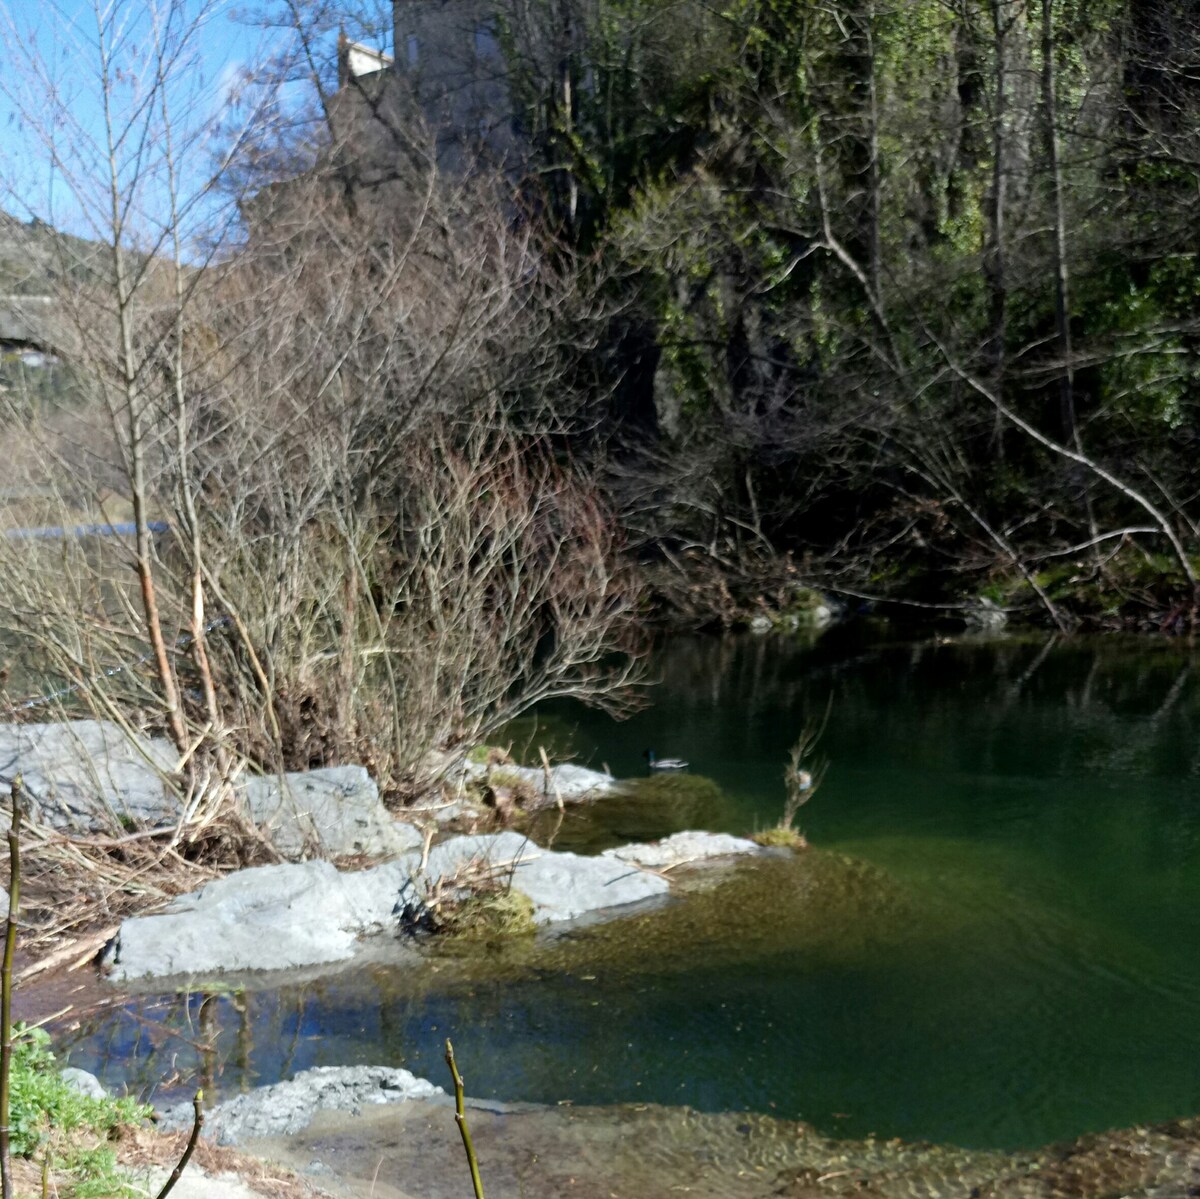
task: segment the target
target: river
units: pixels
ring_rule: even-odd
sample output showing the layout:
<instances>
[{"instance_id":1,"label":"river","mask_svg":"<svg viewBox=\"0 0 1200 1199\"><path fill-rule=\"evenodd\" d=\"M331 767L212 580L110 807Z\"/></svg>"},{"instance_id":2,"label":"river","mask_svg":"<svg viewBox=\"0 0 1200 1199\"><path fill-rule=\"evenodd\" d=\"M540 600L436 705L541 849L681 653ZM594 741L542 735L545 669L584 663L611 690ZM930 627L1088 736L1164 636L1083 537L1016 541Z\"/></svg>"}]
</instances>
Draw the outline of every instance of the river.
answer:
<instances>
[{"instance_id":1,"label":"river","mask_svg":"<svg viewBox=\"0 0 1200 1199\"><path fill-rule=\"evenodd\" d=\"M487 951L480 959L444 953L419 972L376 965L274 991L142 998L59 1037L76 1061L146 1090L191 1086L197 1071L226 1092L313 1065L380 1061L440 1080L443 1037L452 1035L473 1095L576 1105L649 1102L804 1119L828 1134L927 1140L976 1148L1021 1149L1094 1131L1200 1113L1200 690L1191 647L1155 639L905 638L853 623L812 638L674 638L656 652L650 705L623 724L562 703L509 730L517 749L534 755L539 744L643 782L628 795L567 816L554 847L584 851L697 826L742 834L775 822L783 803L782 771L791 742L830 713L820 744L829 771L800 821L814 848L807 855L740 868L663 908L545 942ZM645 780L644 749L690 760L689 774Z\"/></svg>"}]
</instances>

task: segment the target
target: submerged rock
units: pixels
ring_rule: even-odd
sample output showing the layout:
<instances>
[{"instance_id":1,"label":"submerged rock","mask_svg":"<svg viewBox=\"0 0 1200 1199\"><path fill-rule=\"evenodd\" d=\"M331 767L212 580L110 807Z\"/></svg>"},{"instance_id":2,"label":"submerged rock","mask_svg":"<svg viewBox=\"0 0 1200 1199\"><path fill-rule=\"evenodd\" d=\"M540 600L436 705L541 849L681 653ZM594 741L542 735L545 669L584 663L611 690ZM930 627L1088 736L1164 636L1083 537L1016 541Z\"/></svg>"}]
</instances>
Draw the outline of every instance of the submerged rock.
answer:
<instances>
[{"instance_id":1,"label":"submerged rock","mask_svg":"<svg viewBox=\"0 0 1200 1199\"><path fill-rule=\"evenodd\" d=\"M728 835L699 831L684 831L654 842L615 847L604 851L601 857L610 857L645 868L662 869L678 866L687 863L743 855L759 855L769 852L753 841Z\"/></svg>"},{"instance_id":2,"label":"submerged rock","mask_svg":"<svg viewBox=\"0 0 1200 1199\"><path fill-rule=\"evenodd\" d=\"M374 1066L318 1067L301 1073L289 1080L241 1094L213 1108L205 1118L205 1135L222 1145L236 1145L249 1138L294 1135L308 1126L318 1111L342 1111L356 1114L367 1107L430 1099L443 1094L442 1088L403 1069ZM167 1132L191 1128L193 1121L193 1104L184 1102L159 1114L159 1128Z\"/></svg>"},{"instance_id":3,"label":"submerged rock","mask_svg":"<svg viewBox=\"0 0 1200 1199\"><path fill-rule=\"evenodd\" d=\"M605 1199L614 1195L672 1199L681 1192L724 1199L998 1199L1189 1199L1200 1180L1200 1140L1196 1119L1095 1135L1047 1148L1007 1152L877 1139L845 1139L827 1135L805 1123L753 1112L709 1112L643 1103L602 1107L485 1104L467 1099L472 1140L492 1192L534 1199ZM263 1123L229 1119L238 1110L262 1110L259 1090L214 1108L212 1119L220 1143L247 1142L246 1149L299 1172L321 1175L321 1184L344 1194L379 1194L381 1179L403 1181L403 1195L461 1194L462 1145L448 1098L427 1082L431 1095L414 1090L386 1111L368 1083L361 1102L328 1102L282 1124L285 1130L257 1143ZM190 1104L167 1114L168 1128L190 1125ZM327 1070L296 1076L307 1088L309 1075L336 1077L345 1071ZM279 1097L279 1116L287 1116L291 1101Z\"/></svg>"}]
</instances>

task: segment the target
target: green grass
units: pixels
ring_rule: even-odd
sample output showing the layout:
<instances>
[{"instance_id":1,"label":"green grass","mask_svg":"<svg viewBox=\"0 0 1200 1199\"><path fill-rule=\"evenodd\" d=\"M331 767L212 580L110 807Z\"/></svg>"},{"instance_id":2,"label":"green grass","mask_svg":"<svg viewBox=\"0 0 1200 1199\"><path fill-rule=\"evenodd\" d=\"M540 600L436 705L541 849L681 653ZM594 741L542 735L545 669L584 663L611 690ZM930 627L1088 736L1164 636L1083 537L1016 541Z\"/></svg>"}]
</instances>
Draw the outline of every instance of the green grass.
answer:
<instances>
[{"instance_id":1,"label":"green grass","mask_svg":"<svg viewBox=\"0 0 1200 1199\"><path fill-rule=\"evenodd\" d=\"M779 825L758 832L752 835L751 839L760 846L772 848L783 848L798 850L806 848L808 843L804 835L794 828Z\"/></svg>"},{"instance_id":2,"label":"green grass","mask_svg":"<svg viewBox=\"0 0 1200 1199\"><path fill-rule=\"evenodd\" d=\"M532 899L512 887L498 892L475 894L454 905L445 913L443 931L449 936L472 941L491 941L531 935L537 930L533 917L534 907Z\"/></svg>"},{"instance_id":3,"label":"green grass","mask_svg":"<svg viewBox=\"0 0 1200 1199\"><path fill-rule=\"evenodd\" d=\"M151 1110L129 1098L94 1098L83 1094L60 1078L58 1063L49 1048L49 1036L42 1028L24 1029L14 1028L10 1112L11 1148L14 1156L40 1161L50 1154L52 1191L65 1199L97 1199L101 1196L135 1196L139 1194L118 1168L113 1143L124 1130L141 1124Z\"/></svg>"}]
</instances>

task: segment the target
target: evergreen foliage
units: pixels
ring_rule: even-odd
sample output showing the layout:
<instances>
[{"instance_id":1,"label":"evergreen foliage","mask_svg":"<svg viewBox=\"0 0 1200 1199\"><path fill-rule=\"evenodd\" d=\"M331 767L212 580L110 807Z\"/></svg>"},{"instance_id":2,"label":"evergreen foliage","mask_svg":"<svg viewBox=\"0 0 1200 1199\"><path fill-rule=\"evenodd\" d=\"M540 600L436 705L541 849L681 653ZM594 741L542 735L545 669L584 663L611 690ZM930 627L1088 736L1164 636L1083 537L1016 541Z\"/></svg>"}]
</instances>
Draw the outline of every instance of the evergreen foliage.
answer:
<instances>
[{"instance_id":1,"label":"evergreen foliage","mask_svg":"<svg viewBox=\"0 0 1200 1199\"><path fill-rule=\"evenodd\" d=\"M499 2L518 122L530 135L529 177L542 189L542 209L565 240L589 254L622 302L612 335L618 359L634 324L654 358L609 429L621 495L647 548L699 545L728 562L754 548L808 555L812 580L897 594L889 580L903 574L909 599L976 594L998 579L1012 579L1031 605L1029 577L1065 556L1112 615L1193 602L1190 557L1196 550L1190 464L1197 438L1197 240L1192 206L1200 178L1200 99L1187 67L1200 43L1200 21L1176 1L848 0L823 6L788 0L735 0L722 9L656 0L519 7ZM1131 583L1151 552L1166 550L1166 567L1147 593ZM1049 612L1064 623L1101 613L1066 592ZM671 497L647 516L646 494Z\"/></svg>"}]
</instances>

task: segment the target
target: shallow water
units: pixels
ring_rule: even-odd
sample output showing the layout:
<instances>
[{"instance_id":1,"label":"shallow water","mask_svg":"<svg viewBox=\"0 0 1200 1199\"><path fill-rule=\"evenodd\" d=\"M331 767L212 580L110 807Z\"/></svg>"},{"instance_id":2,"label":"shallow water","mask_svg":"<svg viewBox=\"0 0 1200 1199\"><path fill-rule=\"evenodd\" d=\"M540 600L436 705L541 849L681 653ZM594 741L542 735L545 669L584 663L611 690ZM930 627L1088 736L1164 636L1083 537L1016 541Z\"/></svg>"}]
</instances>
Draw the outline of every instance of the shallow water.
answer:
<instances>
[{"instance_id":1,"label":"shallow water","mask_svg":"<svg viewBox=\"0 0 1200 1199\"><path fill-rule=\"evenodd\" d=\"M567 817L555 847L585 850L697 826L743 833L774 822L784 799L780 775L789 744L833 702L821 746L831 769L801 822L818 852L709 878L688 900L556 940L487 954L482 962L442 957L431 971L373 967L283 991L180 1001L138 1000L134 1013L74 1033L76 1059L148 1087L174 1063L184 1084L200 1069L218 1089L263 1082L314 1064L387 1062L440 1080L442 1039L452 1034L472 1095L550 1102L687 1104L705 1111L747 1110L807 1121L823 1132L996 1148L1031 1147L1085 1132L1200 1113L1200 741L1200 695L1190 649L1154 640L886 642L851 626L808 645L777 638L675 639L659 652L653 705L622 726L563 704L512 730L517 746L548 744L630 777L643 772L642 749L690 759L693 771ZM215 1035L215 1055L196 1052Z\"/></svg>"},{"instance_id":2,"label":"shallow water","mask_svg":"<svg viewBox=\"0 0 1200 1199\"><path fill-rule=\"evenodd\" d=\"M859 1199L865 1193L878 1199L1090 1199L1118 1195L1134 1199L1191 1199L1200 1180L1200 1129L1195 1121L1090 1138L1032 1153L1012 1154L881 1141L826 1138L805 1125L757 1114L699 1113L691 1109L632 1104L599 1108L560 1107L493 1113L473 1109L467 1114L488 1191L534 1199L673 1199L682 1193L701 1199ZM462 1150L448 1104L417 1103L356 1113L322 1113L302 1135L257 1143L256 1152L302 1171L318 1160L346 1187L345 1194L378 1199L445 1199L463 1194Z\"/></svg>"}]
</instances>

